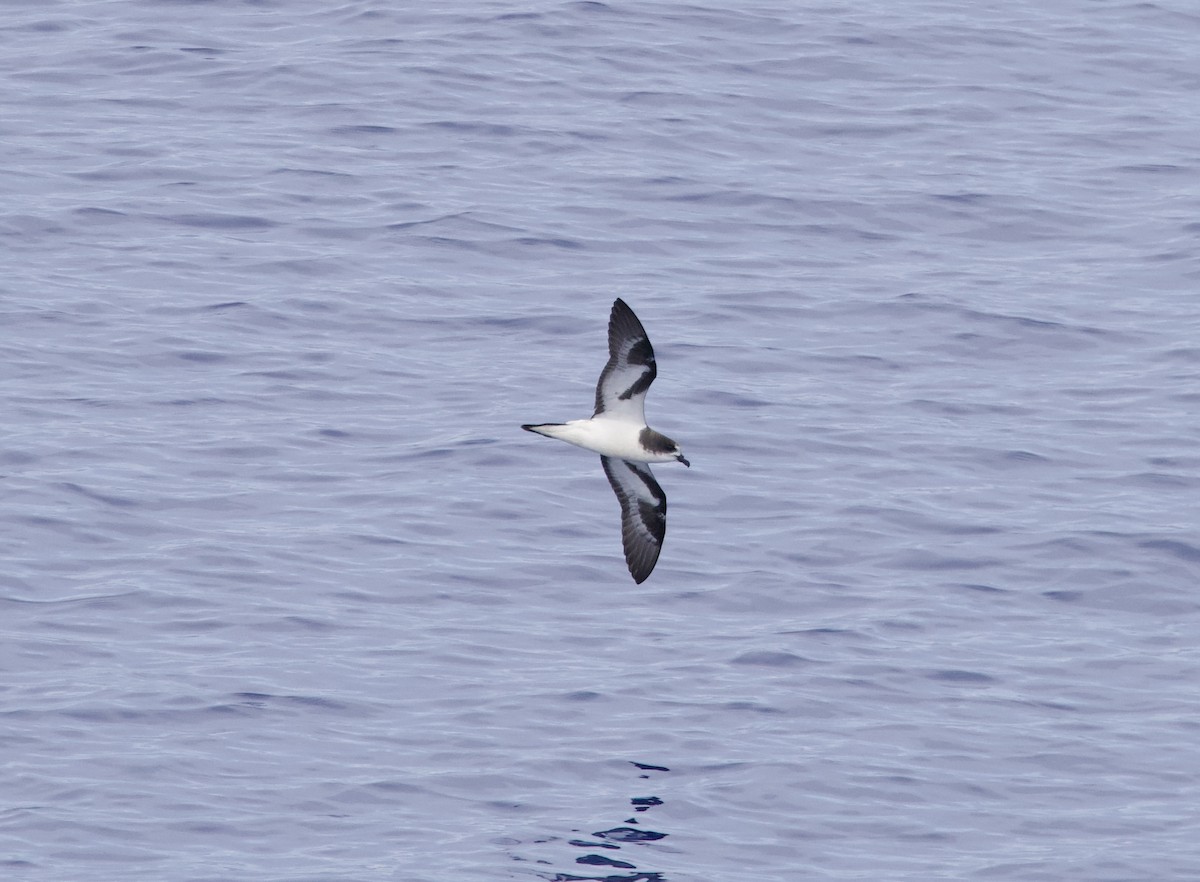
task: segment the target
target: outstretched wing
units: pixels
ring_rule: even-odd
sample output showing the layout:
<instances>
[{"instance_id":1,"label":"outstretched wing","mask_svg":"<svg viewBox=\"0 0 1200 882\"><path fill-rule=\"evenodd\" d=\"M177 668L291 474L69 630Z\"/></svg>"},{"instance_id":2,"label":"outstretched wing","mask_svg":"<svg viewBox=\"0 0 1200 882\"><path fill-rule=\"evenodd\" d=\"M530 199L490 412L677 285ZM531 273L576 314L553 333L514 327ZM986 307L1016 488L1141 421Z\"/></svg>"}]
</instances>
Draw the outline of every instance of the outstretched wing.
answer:
<instances>
[{"instance_id":1,"label":"outstretched wing","mask_svg":"<svg viewBox=\"0 0 1200 882\"><path fill-rule=\"evenodd\" d=\"M601 462L607 477L621 505L623 546L628 568L635 581L640 584L648 578L656 565L665 536L667 503L665 495L647 465L602 455Z\"/></svg>"},{"instance_id":2,"label":"outstretched wing","mask_svg":"<svg viewBox=\"0 0 1200 882\"><path fill-rule=\"evenodd\" d=\"M597 386L594 417L603 415L641 424L645 424L644 403L646 392L656 376L656 364L653 349L642 325L634 313L624 301L618 298L612 308L609 325L609 346L610 358L602 372Z\"/></svg>"}]
</instances>

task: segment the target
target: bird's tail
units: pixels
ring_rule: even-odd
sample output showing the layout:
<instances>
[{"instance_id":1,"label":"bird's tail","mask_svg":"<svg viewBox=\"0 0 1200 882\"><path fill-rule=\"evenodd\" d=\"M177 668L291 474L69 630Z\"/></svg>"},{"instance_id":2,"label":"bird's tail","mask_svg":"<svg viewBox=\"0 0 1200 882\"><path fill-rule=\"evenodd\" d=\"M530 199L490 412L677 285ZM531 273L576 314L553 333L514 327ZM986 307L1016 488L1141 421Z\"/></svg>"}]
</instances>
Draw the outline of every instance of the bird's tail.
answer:
<instances>
[{"instance_id":1,"label":"bird's tail","mask_svg":"<svg viewBox=\"0 0 1200 882\"><path fill-rule=\"evenodd\" d=\"M522 429L549 437L555 437L554 431L542 431L545 430L551 430L566 424L523 424L521 427Z\"/></svg>"}]
</instances>

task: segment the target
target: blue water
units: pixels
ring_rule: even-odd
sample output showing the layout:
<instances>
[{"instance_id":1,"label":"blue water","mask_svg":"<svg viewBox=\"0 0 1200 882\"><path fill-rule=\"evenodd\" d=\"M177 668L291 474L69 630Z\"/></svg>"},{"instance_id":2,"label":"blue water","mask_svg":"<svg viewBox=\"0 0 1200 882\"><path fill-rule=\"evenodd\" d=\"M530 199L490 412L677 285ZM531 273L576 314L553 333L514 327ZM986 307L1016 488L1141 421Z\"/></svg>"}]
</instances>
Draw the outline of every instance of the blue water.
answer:
<instances>
[{"instance_id":1,"label":"blue water","mask_svg":"<svg viewBox=\"0 0 1200 882\"><path fill-rule=\"evenodd\" d=\"M112 880L775 882L782 880L1140 882L1200 879L1200 188L1199 15L1186 3L751 2L730 8L679 3L457 2L422 10L365 2L63 2L9 2L0 23L0 255L0 675L0 874L9 879ZM649 419L683 446L694 468L655 467L671 503L667 541L655 575L635 587L621 558L617 505L594 456L520 432L519 424L588 416L615 295L639 312L659 355Z\"/></svg>"}]
</instances>

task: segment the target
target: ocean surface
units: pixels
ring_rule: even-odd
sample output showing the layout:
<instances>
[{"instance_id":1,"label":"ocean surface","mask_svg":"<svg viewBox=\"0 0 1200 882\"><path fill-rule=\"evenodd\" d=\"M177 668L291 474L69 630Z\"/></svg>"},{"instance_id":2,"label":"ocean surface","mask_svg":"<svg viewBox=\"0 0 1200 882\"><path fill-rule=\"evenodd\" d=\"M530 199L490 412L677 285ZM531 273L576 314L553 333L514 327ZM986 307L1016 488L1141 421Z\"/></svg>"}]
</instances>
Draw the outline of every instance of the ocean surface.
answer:
<instances>
[{"instance_id":1,"label":"ocean surface","mask_svg":"<svg viewBox=\"0 0 1200 882\"><path fill-rule=\"evenodd\" d=\"M57 882L463 882L604 880L608 882L1162 882L1200 877L1200 10L1192 2L865 0L856 3L504 2L9 0L0 21L0 878ZM680 442L694 467L655 466L670 501L668 537L654 576L636 587L622 561L617 504L594 455L519 431L519 425L589 416L615 296L639 313L659 356L649 422Z\"/></svg>"}]
</instances>

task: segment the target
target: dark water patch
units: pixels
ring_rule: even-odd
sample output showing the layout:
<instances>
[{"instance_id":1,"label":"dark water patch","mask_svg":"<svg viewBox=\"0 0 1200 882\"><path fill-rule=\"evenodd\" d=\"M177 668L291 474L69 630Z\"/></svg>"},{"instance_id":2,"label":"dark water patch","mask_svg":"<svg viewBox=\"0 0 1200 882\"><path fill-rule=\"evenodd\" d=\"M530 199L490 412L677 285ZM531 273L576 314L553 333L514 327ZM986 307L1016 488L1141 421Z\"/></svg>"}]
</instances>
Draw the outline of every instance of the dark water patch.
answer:
<instances>
[{"instance_id":1,"label":"dark water patch","mask_svg":"<svg viewBox=\"0 0 1200 882\"><path fill-rule=\"evenodd\" d=\"M538 12L525 12L517 13L504 13L494 16L493 20L498 21L524 21L539 20L543 18L545 14Z\"/></svg>"},{"instance_id":2,"label":"dark water patch","mask_svg":"<svg viewBox=\"0 0 1200 882\"><path fill-rule=\"evenodd\" d=\"M1015 328L1042 333L1053 333L1061 337L1066 335L1087 337L1109 337L1113 335L1109 329L1068 323L1061 321L1037 318L1026 316L984 311L961 307L957 310L961 315L985 323L1010 326Z\"/></svg>"},{"instance_id":3,"label":"dark water patch","mask_svg":"<svg viewBox=\"0 0 1200 882\"><path fill-rule=\"evenodd\" d=\"M297 630L306 632L327 633L339 630L340 626L332 621L297 615L289 615L277 619L268 630L277 631Z\"/></svg>"},{"instance_id":4,"label":"dark water patch","mask_svg":"<svg viewBox=\"0 0 1200 882\"><path fill-rule=\"evenodd\" d=\"M0 464L11 466L23 466L32 464L38 462L42 457L36 454L25 451L17 450L0 450ZM37 522L31 520L30 523Z\"/></svg>"},{"instance_id":5,"label":"dark water patch","mask_svg":"<svg viewBox=\"0 0 1200 882\"><path fill-rule=\"evenodd\" d=\"M149 705L148 700L154 697L146 694L131 694L108 704L85 706L75 706L59 710L58 714L63 718L95 724L117 725L126 723L177 724L193 723L211 715L224 716L247 716L259 709L244 703L220 703L203 707L167 708Z\"/></svg>"},{"instance_id":6,"label":"dark water patch","mask_svg":"<svg viewBox=\"0 0 1200 882\"><path fill-rule=\"evenodd\" d=\"M791 667L812 664L811 660L786 651L776 651L763 650L745 652L732 659L732 664L761 666L768 667Z\"/></svg>"},{"instance_id":7,"label":"dark water patch","mask_svg":"<svg viewBox=\"0 0 1200 882\"><path fill-rule=\"evenodd\" d=\"M1200 471L1200 457L1161 456L1163 457L1147 457L1147 464L1164 468L1186 469Z\"/></svg>"},{"instance_id":8,"label":"dark water patch","mask_svg":"<svg viewBox=\"0 0 1200 882\"><path fill-rule=\"evenodd\" d=\"M585 849L592 853L572 858L577 865L637 870L634 853L612 854L628 847L643 847L667 838L669 834L640 827L644 814L664 804L664 800L654 795L640 795L629 798L635 817L628 817L623 825L591 833L589 838L568 838L565 843L573 848ZM577 876L563 871L546 879L567 880L587 879L608 882L615 880L655 880L664 878L657 872L640 871L629 876ZM639 779L650 779L649 772L669 772L666 767L632 761L635 767L643 772ZM546 837L542 842L554 842L556 837ZM513 855L512 859L524 861L529 859ZM539 860L538 864L549 864L551 861Z\"/></svg>"},{"instance_id":9,"label":"dark water patch","mask_svg":"<svg viewBox=\"0 0 1200 882\"><path fill-rule=\"evenodd\" d=\"M892 565L901 568L921 571L974 570L1003 565L1003 561L995 558L987 557L971 558L942 555L928 550L912 550L899 553L893 558Z\"/></svg>"},{"instance_id":10,"label":"dark water patch","mask_svg":"<svg viewBox=\"0 0 1200 882\"><path fill-rule=\"evenodd\" d=\"M663 197L668 201L696 204L708 204L727 208L746 209L752 207L763 207L776 208L790 212L800 213L806 204L794 198L739 191L711 191L707 192L689 193Z\"/></svg>"},{"instance_id":11,"label":"dark water patch","mask_svg":"<svg viewBox=\"0 0 1200 882\"><path fill-rule=\"evenodd\" d=\"M999 405L975 402L952 401L948 400L938 401L921 398L912 400L906 403L915 409L947 416L969 416L994 414L1012 416L1022 416L1029 415L1035 412L1032 408L1026 406L1014 404Z\"/></svg>"},{"instance_id":12,"label":"dark water patch","mask_svg":"<svg viewBox=\"0 0 1200 882\"><path fill-rule=\"evenodd\" d=\"M729 710L740 712L750 712L762 714L781 714L786 713L782 709L748 701L734 701L732 702L727 702L722 706Z\"/></svg>"},{"instance_id":13,"label":"dark water patch","mask_svg":"<svg viewBox=\"0 0 1200 882\"><path fill-rule=\"evenodd\" d=\"M154 305L147 310L148 314L172 317L184 317L203 316L213 313L220 313L245 307L254 308L252 303L240 301L221 301L214 303L186 304L163 303Z\"/></svg>"},{"instance_id":14,"label":"dark water patch","mask_svg":"<svg viewBox=\"0 0 1200 882\"><path fill-rule=\"evenodd\" d=\"M333 169L308 168L284 166L272 170L270 174L294 174L300 176L307 176L320 177L353 179L355 176L349 173Z\"/></svg>"},{"instance_id":15,"label":"dark water patch","mask_svg":"<svg viewBox=\"0 0 1200 882\"><path fill-rule=\"evenodd\" d=\"M117 606L114 601L129 598L145 596L139 590L105 594L91 594L83 596L50 598L21 598L13 596L0 597L2 601L15 604L27 604L39 606L66 605L88 607L101 611L109 611ZM82 633L91 630L96 630L98 626L92 623L85 622L77 628L57 621L53 627L66 631L76 630ZM29 587L21 584L22 589Z\"/></svg>"},{"instance_id":16,"label":"dark water patch","mask_svg":"<svg viewBox=\"0 0 1200 882\"><path fill-rule=\"evenodd\" d=\"M286 695L279 698L286 704L307 707L311 707L343 713L350 709L350 704L333 700L323 696L293 695Z\"/></svg>"},{"instance_id":17,"label":"dark water patch","mask_svg":"<svg viewBox=\"0 0 1200 882\"><path fill-rule=\"evenodd\" d=\"M403 781L387 780L381 780L366 784L365 788L369 790L386 794L413 794L428 793L427 789Z\"/></svg>"},{"instance_id":18,"label":"dark water patch","mask_svg":"<svg viewBox=\"0 0 1200 882\"><path fill-rule=\"evenodd\" d=\"M346 534L348 538L366 545L382 547L409 547L422 544L401 537L370 533L354 532Z\"/></svg>"},{"instance_id":19,"label":"dark water patch","mask_svg":"<svg viewBox=\"0 0 1200 882\"><path fill-rule=\"evenodd\" d=\"M1097 532L1086 536L1070 535L1033 543L1024 547L1030 550L1046 551L1053 555L1061 555L1065 552L1072 552L1087 555L1095 554L1097 547L1096 541L1107 541L1123 538L1118 534Z\"/></svg>"},{"instance_id":20,"label":"dark water patch","mask_svg":"<svg viewBox=\"0 0 1200 882\"><path fill-rule=\"evenodd\" d=\"M1190 172L1191 167L1166 163L1141 163L1114 167L1114 171L1157 175Z\"/></svg>"},{"instance_id":21,"label":"dark water patch","mask_svg":"<svg viewBox=\"0 0 1200 882\"><path fill-rule=\"evenodd\" d=\"M593 701L607 697L602 693L589 690L581 690L569 693L563 696L564 700L587 702Z\"/></svg>"},{"instance_id":22,"label":"dark water patch","mask_svg":"<svg viewBox=\"0 0 1200 882\"><path fill-rule=\"evenodd\" d=\"M19 236L48 236L60 234L66 232L66 228L62 225L44 218L31 215L12 214L3 218L0 227L0 234Z\"/></svg>"},{"instance_id":23,"label":"dark water patch","mask_svg":"<svg viewBox=\"0 0 1200 882\"><path fill-rule=\"evenodd\" d=\"M547 246L560 249L571 250L581 250L586 247L583 241L558 237L520 237L510 241L523 246L538 247Z\"/></svg>"},{"instance_id":24,"label":"dark water patch","mask_svg":"<svg viewBox=\"0 0 1200 882\"><path fill-rule=\"evenodd\" d=\"M576 863L587 865L607 866L615 868L628 869L636 869L636 865L628 862L602 855L588 855L576 858Z\"/></svg>"},{"instance_id":25,"label":"dark water patch","mask_svg":"<svg viewBox=\"0 0 1200 882\"><path fill-rule=\"evenodd\" d=\"M1178 489L1194 487L1197 483L1197 478L1156 472L1142 472L1132 474L1120 480L1151 487Z\"/></svg>"},{"instance_id":26,"label":"dark water patch","mask_svg":"<svg viewBox=\"0 0 1200 882\"><path fill-rule=\"evenodd\" d=\"M616 100L623 104L635 104L653 107L670 107L677 106L681 96L677 93L643 90L636 90L619 95Z\"/></svg>"},{"instance_id":27,"label":"dark water patch","mask_svg":"<svg viewBox=\"0 0 1200 882\"><path fill-rule=\"evenodd\" d=\"M412 241L423 243L433 247L459 250L476 253L488 253L489 246L474 241L446 236L412 236ZM510 253L504 256L512 256Z\"/></svg>"},{"instance_id":28,"label":"dark water patch","mask_svg":"<svg viewBox=\"0 0 1200 882\"><path fill-rule=\"evenodd\" d=\"M402 454L395 454L389 457L389 459L398 459L406 461L410 461L414 460L419 461L443 459L452 456L455 452L453 449L446 447L413 451Z\"/></svg>"},{"instance_id":29,"label":"dark water patch","mask_svg":"<svg viewBox=\"0 0 1200 882\"><path fill-rule=\"evenodd\" d=\"M628 875L582 876L560 872L551 877L544 877L550 882L667 882L667 877L657 872L640 872Z\"/></svg>"},{"instance_id":30,"label":"dark water patch","mask_svg":"<svg viewBox=\"0 0 1200 882\"><path fill-rule=\"evenodd\" d=\"M1150 540L1139 543L1139 547L1152 550L1162 551L1179 559L1192 563L1200 563L1200 546L1177 540Z\"/></svg>"},{"instance_id":31,"label":"dark water patch","mask_svg":"<svg viewBox=\"0 0 1200 882\"><path fill-rule=\"evenodd\" d=\"M56 20L46 19L10 27L15 34L26 31L34 33L50 34L71 31L80 27L80 23L75 20L56 19Z\"/></svg>"},{"instance_id":32,"label":"dark water patch","mask_svg":"<svg viewBox=\"0 0 1200 882\"><path fill-rule=\"evenodd\" d=\"M267 218L255 216L211 213L188 213L163 216L163 220L184 226L205 229L233 231L264 230L279 227L278 223Z\"/></svg>"},{"instance_id":33,"label":"dark water patch","mask_svg":"<svg viewBox=\"0 0 1200 882\"><path fill-rule=\"evenodd\" d=\"M208 351L190 350L181 352L175 353L175 357L181 360L201 364L210 364L221 363L229 360L229 356L219 353Z\"/></svg>"},{"instance_id":34,"label":"dark water patch","mask_svg":"<svg viewBox=\"0 0 1200 882\"><path fill-rule=\"evenodd\" d=\"M397 133L397 128L389 126L369 124L361 124L357 125L349 125L332 127L327 130L329 134L341 136L344 135L377 135L384 134L388 135Z\"/></svg>"},{"instance_id":35,"label":"dark water patch","mask_svg":"<svg viewBox=\"0 0 1200 882\"><path fill-rule=\"evenodd\" d=\"M179 399L163 400L156 403L167 406L178 407L187 407L208 406L226 404L228 400L214 397L202 397L200 398Z\"/></svg>"},{"instance_id":36,"label":"dark water patch","mask_svg":"<svg viewBox=\"0 0 1200 882\"><path fill-rule=\"evenodd\" d=\"M128 215L126 212L110 209L89 206L76 209L72 213L83 220L96 221L108 224L118 220L126 219Z\"/></svg>"},{"instance_id":37,"label":"dark water patch","mask_svg":"<svg viewBox=\"0 0 1200 882\"><path fill-rule=\"evenodd\" d=\"M568 840L568 844L575 847L584 848L604 848L608 849L619 850L620 846L614 843L598 842L576 839Z\"/></svg>"},{"instance_id":38,"label":"dark water patch","mask_svg":"<svg viewBox=\"0 0 1200 882\"><path fill-rule=\"evenodd\" d=\"M1001 588L991 585L975 583L964 583L954 586L961 589L981 593L993 594L1012 593L1007 589Z\"/></svg>"},{"instance_id":39,"label":"dark water patch","mask_svg":"<svg viewBox=\"0 0 1200 882\"><path fill-rule=\"evenodd\" d=\"M67 401L74 404L80 404L88 407L103 408L110 408L123 403L115 399L102 399L86 398L73 396L65 399Z\"/></svg>"},{"instance_id":40,"label":"dark water patch","mask_svg":"<svg viewBox=\"0 0 1200 882\"><path fill-rule=\"evenodd\" d=\"M339 715L347 715L351 710L360 711L361 707L322 696L289 694L275 694L251 692L232 693L229 701L212 706L210 710L244 709L249 708L256 710L277 709L312 708L333 712Z\"/></svg>"},{"instance_id":41,"label":"dark water patch","mask_svg":"<svg viewBox=\"0 0 1200 882\"><path fill-rule=\"evenodd\" d=\"M729 407L743 409L754 409L775 406L775 402L757 398L748 395L717 390L702 390L694 394L697 402L704 404L709 404L721 407Z\"/></svg>"},{"instance_id":42,"label":"dark water patch","mask_svg":"<svg viewBox=\"0 0 1200 882\"><path fill-rule=\"evenodd\" d=\"M928 679L943 682L962 684L989 684L997 682L995 678L985 674L971 671L953 669L936 671L927 674Z\"/></svg>"},{"instance_id":43,"label":"dark water patch","mask_svg":"<svg viewBox=\"0 0 1200 882\"><path fill-rule=\"evenodd\" d=\"M653 807L662 805L664 801L656 797L636 797L631 799L631 803L635 808L635 812L643 812L648 810Z\"/></svg>"},{"instance_id":44,"label":"dark water patch","mask_svg":"<svg viewBox=\"0 0 1200 882\"><path fill-rule=\"evenodd\" d=\"M860 354L825 356L816 353L811 357L815 360L835 365L844 365L867 369L884 371L890 373L906 372L911 370L912 366L903 362L875 355Z\"/></svg>"},{"instance_id":45,"label":"dark water patch","mask_svg":"<svg viewBox=\"0 0 1200 882\"><path fill-rule=\"evenodd\" d=\"M230 714L237 715L244 715L253 711L260 711L268 709L277 700L277 696L257 693L233 693L227 701L214 703L207 708L207 712L220 715Z\"/></svg>"},{"instance_id":46,"label":"dark water patch","mask_svg":"<svg viewBox=\"0 0 1200 882\"><path fill-rule=\"evenodd\" d=\"M859 631L852 629L825 627L779 631L780 636L789 636L819 638L828 637L848 637L861 638L865 636Z\"/></svg>"},{"instance_id":47,"label":"dark water patch","mask_svg":"<svg viewBox=\"0 0 1200 882\"><path fill-rule=\"evenodd\" d=\"M865 515L878 520L901 527L918 534L927 534L932 533L953 536L980 535L990 535L1001 532L1001 528L988 525L970 523L965 517L955 520L947 518L936 518L922 512L888 507L855 505L842 510L843 513L857 517Z\"/></svg>"},{"instance_id":48,"label":"dark water patch","mask_svg":"<svg viewBox=\"0 0 1200 882\"><path fill-rule=\"evenodd\" d=\"M950 202L959 204L978 205L988 200L995 199L995 194L972 192L959 193L931 194L932 198L936 200Z\"/></svg>"},{"instance_id":49,"label":"dark water patch","mask_svg":"<svg viewBox=\"0 0 1200 882\"><path fill-rule=\"evenodd\" d=\"M511 231L513 227L476 220L467 212L455 212L447 214L411 221L398 221L387 224L383 227L388 230L397 231L438 224L446 224L453 221L464 221L463 226L473 226L480 229ZM426 208L423 204L411 208L418 210L422 210Z\"/></svg>"},{"instance_id":50,"label":"dark water patch","mask_svg":"<svg viewBox=\"0 0 1200 882\"><path fill-rule=\"evenodd\" d=\"M61 482L59 486L88 498L116 508L133 508L141 504L138 500L131 498L92 490L74 482Z\"/></svg>"},{"instance_id":51,"label":"dark water patch","mask_svg":"<svg viewBox=\"0 0 1200 882\"><path fill-rule=\"evenodd\" d=\"M1084 592L1076 590L1051 590L1043 592L1041 595L1049 599L1065 603L1075 603L1083 600L1085 596Z\"/></svg>"},{"instance_id":52,"label":"dark water patch","mask_svg":"<svg viewBox=\"0 0 1200 882\"><path fill-rule=\"evenodd\" d=\"M1047 464L1051 462L1048 458L1036 453L1025 450L1000 451L999 457L1000 461L1017 465L1042 464Z\"/></svg>"},{"instance_id":53,"label":"dark water patch","mask_svg":"<svg viewBox=\"0 0 1200 882\"><path fill-rule=\"evenodd\" d=\"M932 314L941 313L1007 333L1018 332L1018 340L1079 348L1097 345L1101 339L1112 342L1132 339L1129 333L1111 328L1061 320L982 309L918 292L909 292L892 299L891 304L896 307L904 306ZM988 336L969 331L961 331L952 335L954 339L981 344L997 341ZM1009 343L1013 338L1004 338Z\"/></svg>"},{"instance_id":54,"label":"dark water patch","mask_svg":"<svg viewBox=\"0 0 1200 882\"><path fill-rule=\"evenodd\" d=\"M481 327L502 330L530 327L534 325L528 317L508 316L483 316L472 319L468 319L469 323Z\"/></svg>"},{"instance_id":55,"label":"dark water patch","mask_svg":"<svg viewBox=\"0 0 1200 882\"><path fill-rule=\"evenodd\" d=\"M596 838L615 842L636 843L657 841L666 838L668 834L637 828L623 826L595 832L590 834Z\"/></svg>"},{"instance_id":56,"label":"dark water patch","mask_svg":"<svg viewBox=\"0 0 1200 882\"><path fill-rule=\"evenodd\" d=\"M528 132L529 130L508 125L500 124L455 121L448 120L425 123L425 127L453 132L459 134L470 134L491 137L509 137Z\"/></svg>"},{"instance_id":57,"label":"dark water patch","mask_svg":"<svg viewBox=\"0 0 1200 882\"><path fill-rule=\"evenodd\" d=\"M641 179L640 184L648 186L674 186L678 185L695 186L700 183L696 178L686 177L671 175L664 175Z\"/></svg>"}]
</instances>

